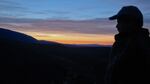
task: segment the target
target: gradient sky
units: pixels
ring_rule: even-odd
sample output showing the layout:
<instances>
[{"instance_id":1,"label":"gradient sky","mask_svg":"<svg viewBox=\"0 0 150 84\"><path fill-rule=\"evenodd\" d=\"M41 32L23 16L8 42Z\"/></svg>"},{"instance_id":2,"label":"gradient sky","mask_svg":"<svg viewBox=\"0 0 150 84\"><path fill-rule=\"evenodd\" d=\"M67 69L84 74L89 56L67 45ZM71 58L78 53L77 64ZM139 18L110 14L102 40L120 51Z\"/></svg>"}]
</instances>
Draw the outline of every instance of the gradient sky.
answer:
<instances>
[{"instance_id":1,"label":"gradient sky","mask_svg":"<svg viewBox=\"0 0 150 84\"><path fill-rule=\"evenodd\" d=\"M77 44L101 44L110 45L113 43L114 39L113 37L117 32L115 27L116 21L110 21L109 22L108 17L113 15L117 13L121 8L123 6L130 5L134 5L138 7L142 12L144 16L144 20L145 22L144 27L148 27L150 31L150 10L149 12L150 6L150 0L0 0L0 27L9 29L25 33L34 37L37 39L42 40L54 41L62 43Z\"/></svg>"}]
</instances>

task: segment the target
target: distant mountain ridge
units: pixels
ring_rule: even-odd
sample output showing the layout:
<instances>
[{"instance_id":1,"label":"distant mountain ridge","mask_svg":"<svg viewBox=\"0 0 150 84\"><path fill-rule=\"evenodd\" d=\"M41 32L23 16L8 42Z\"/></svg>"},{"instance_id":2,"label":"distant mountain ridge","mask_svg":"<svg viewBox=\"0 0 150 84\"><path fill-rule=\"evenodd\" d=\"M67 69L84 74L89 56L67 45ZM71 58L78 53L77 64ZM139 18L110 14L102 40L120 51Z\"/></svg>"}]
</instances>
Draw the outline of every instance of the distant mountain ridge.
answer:
<instances>
[{"instance_id":1,"label":"distant mountain ridge","mask_svg":"<svg viewBox=\"0 0 150 84\"><path fill-rule=\"evenodd\" d=\"M51 46L59 45L63 45L67 47L101 47L104 45L92 44L63 44L51 41L39 40L38 40L31 36L18 32L14 31L4 28L0 28L0 39L3 39L13 41L17 41L25 43L33 43L47 45L53 45ZM109 46L104 46L107 47L111 47Z\"/></svg>"},{"instance_id":2,"label":"distant mountain ridge","mask_svg":"<svg viewBox=\"0 0 150 84\"><path fill-rule=\"evenodd\" d=\"M0 28L0 39L3 39L12 41L16 41L28 43L37 43L38 41L34 38L28 35L14 31L2 28Z\"/></svg>"}]
</instances>

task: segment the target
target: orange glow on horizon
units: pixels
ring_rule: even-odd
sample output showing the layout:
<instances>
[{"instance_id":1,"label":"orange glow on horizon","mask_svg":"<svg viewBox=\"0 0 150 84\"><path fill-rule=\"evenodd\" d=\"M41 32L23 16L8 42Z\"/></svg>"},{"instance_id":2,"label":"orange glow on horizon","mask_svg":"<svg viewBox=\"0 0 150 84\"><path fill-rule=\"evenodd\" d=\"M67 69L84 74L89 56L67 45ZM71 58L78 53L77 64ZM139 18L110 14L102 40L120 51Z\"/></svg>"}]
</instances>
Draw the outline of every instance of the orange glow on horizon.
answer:
<instances>
[{"instance_id":1,"label":"orange glow on horizon","mask_svg":"<svg viewBox=\"0 0 150 84\"><path fill-rule=\"evenodd\" d=\"M43 40L52 41L65 44L93 44L108 45L112 45L113 41L114 43L113 35L109 35L97 34L88 34L72 33L49 33L51 34L46 33L30 32L24 32L29 35L30 35L39 40Z\"/></svg>"}]
</instances>

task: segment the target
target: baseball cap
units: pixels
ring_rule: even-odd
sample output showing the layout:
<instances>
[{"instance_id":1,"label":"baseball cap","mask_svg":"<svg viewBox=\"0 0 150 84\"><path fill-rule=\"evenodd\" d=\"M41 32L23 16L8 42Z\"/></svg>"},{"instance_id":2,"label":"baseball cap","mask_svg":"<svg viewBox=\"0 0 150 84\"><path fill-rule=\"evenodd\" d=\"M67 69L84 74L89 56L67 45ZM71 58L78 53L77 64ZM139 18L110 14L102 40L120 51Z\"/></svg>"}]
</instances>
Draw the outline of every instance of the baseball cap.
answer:
<instances>
[{"instance_id":1,"label":"baseball cap","mask_svg":"<svg viewBox=\"0 0 150 84\"><path fill-rule=\"evenodd\" d=\"M121 18L125 16L126 18L127 16L126 20L127 19L131 17L137 20L142 21L143 20L143 16L140 10L135 6L125 6L121 8L121 9L116 15L109 17L109 20L113 20Z\"/></svg>"}]
</instances>

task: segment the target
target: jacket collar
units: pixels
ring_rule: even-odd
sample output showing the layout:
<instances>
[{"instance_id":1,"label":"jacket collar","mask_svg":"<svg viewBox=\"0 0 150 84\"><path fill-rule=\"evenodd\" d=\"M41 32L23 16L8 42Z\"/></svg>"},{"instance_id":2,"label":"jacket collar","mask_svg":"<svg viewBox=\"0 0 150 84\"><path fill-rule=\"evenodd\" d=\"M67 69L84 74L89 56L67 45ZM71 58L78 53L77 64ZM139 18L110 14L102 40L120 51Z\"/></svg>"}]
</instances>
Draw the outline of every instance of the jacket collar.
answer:
<instances>
[{"instance_id":1,"label":"jacket collar","mask_svg":"<svg viewBox=\"0 0 150 84\"><path fill-rule=\"evenodd\" d=\"M136 37L138 37L140 34L140 36L149 37L149 33L148 29L142 28L138 30L131 33L120 33L115 35L115 39L116 41L119 40L125 40L129 38Z\"/></svg>"}]
</instances>

